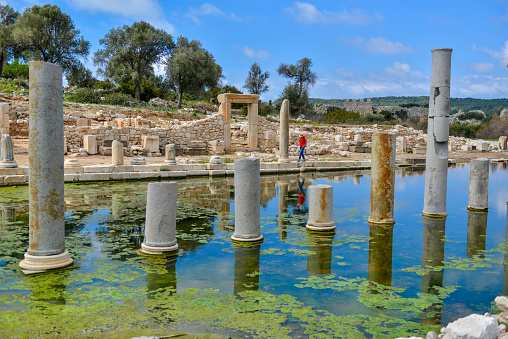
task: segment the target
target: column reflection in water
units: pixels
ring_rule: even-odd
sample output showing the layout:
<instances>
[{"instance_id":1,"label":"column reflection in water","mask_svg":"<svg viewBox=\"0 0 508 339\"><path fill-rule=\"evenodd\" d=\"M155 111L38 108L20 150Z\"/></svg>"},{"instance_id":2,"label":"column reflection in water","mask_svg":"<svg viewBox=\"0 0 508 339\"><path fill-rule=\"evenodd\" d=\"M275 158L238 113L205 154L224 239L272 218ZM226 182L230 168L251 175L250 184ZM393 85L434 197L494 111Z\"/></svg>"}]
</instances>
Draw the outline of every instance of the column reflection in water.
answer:
<instances>
[{"instance_id":1,"label":"column reflection in water","mask_svg":"<svg viewBox=\"0 0 508 339\"><path fill-rule=\"evenodd\" d=\"M177 260L178 256L173 256L165 258L159 258L143 257L144 260L148 261L159 260L163 259L167 260L164 264L166 272L161 274L159 273L148 273L145 278L147 290L147 299L157 299L157 292L162 292L169 289L169 296L176 292L177 286L176 271L175 267ZM150 262L152 263L146 263L153 265L156 263Z\"/></svg>"},{"instance_id":2,"label":"column reflection in water","mask_svg":"<svg viewBox=\"0 0 508 339\"><path fill-rule=\"evenodd\" d=\"M393 238L393 226L373 224L369 224L370 229L369 234L370 238L369 243L368 274L368 280L386 286L391 286L392 278L392 260Z\"/></svg>"},{"instance_id":3,"label":"column reflection in water","mask_svg":"<svg viewBox=\"0 0 508 339\"><path fill-rule=\"evenodd\" d=\"M467 244L467 251L466 253L467 257L473 257L474 255L478 255L482 258L486 257L485 256L484 252L486 248L486 242L487 222L488 212L480 212L468 211L468 221Z\"/></svg>"},{"instance_id":4,"label":"column reflection in water","mask_svg":"<svg viewBox=\"0 0 508 339\"><path fill-rule=\"evenodd\" d=\"M442 266L444 259L445 241L444 243L446 218L434 219L436 218L423 217L423 231L422 268L430 268L437 266ZM443 286L444 271L442 269L438 271L431 270L422 277L422 292L438 295L438 289L435 288ZM436 315L422 319L422 323L427 324L439 325L441 322L442 304L436 304L425 310L428 313L433 313Z\"/></svg>"},{"instance_id":5,"label":"column reflection in water","mask_svg":"<svg viewBox=\"0 0 508 339\"><path fill-rule=\"evenodd\" d=\"M66 301L65 297L67 293L66 288L68 283L67 280L69 276L69 270L63 270L56 272L51 273L57 276L50 279L36 279L38 280L30 279L27 280L30 287L30 298L35 301L45 302L46 303L56 305L66 305Z\"/></svg>"},{"instance_id":6,"label":"column reflection in water","mask_svg":"<svg viewBox=\"0 0 508 339\"><path fill-rule=\"evenodd\" d=\"M261 244L253 245L248 246L243 245L235 247L234 285L234 293L235 295L243 291L250 290L257 291L259 287L259 268L260 250Z\"/></svg>"},{"instance_id":7,"label":"column reflection in water","mask_svg":"<svg viewBox=\"0 0 508 339\"><path fill-rule=\"evenodd\" d=\"M504 265L504 269L503 290L503 295L508 295L508 203L507 201L507 218L506 222L505 239L505 249L504 247L505 252L504 257L504 262L507 263L507 264Z\"/></svg>"},{"instance_id":8,"label":"column reflection in water","mask_svg":"<svg viewBox=\"0 0 508 339\"><path fill-rule=\"evenodd\" d=\"M226 231L226 226L228 225L230 213L230 204L231 198L230 185L226 184L227 185L222 185L218 187L221 191L220 209L218 213L218 218L217 229L218 229L224 232Z\"/></svg>"},{"instance_id":9,"label":"column reflection in water","mask_svg":"<svg viewBox=\"0 0 508 339\"><path fill-rule=\"evenodd\" d=\"M16 222L16 211L14 207L10 206L0 206L1 212L0 216L1 218L1 224L11 224Z\"/></svg>"},{"instance_id":10,"label":"column reflection in water","mask_svg":"<svg viewBox=\"0 0 508 339\"><path fill-rule=\"evenodd\" d=\"M278 190L278 226L280 238L282 240L286 239L287 235L287 227L288 223L287 216L289 202L288 200L289 186L289 182L277 182Z\"/></svg>"},{"instance_id":11,"label":"column reflection in water","mask_svg":"<svg viewBox=\"0 0 508 339\"><path fill-rule=\"evenodd\" d=\"M307 270L309 274L316 275L330 274L331 272L332 255L333 243L335 233L327 235L317 235L313 232L312 236L314 244L308 246L308 250L315 254L308 254L307 261Z\"/></svg>"}]
</instances>

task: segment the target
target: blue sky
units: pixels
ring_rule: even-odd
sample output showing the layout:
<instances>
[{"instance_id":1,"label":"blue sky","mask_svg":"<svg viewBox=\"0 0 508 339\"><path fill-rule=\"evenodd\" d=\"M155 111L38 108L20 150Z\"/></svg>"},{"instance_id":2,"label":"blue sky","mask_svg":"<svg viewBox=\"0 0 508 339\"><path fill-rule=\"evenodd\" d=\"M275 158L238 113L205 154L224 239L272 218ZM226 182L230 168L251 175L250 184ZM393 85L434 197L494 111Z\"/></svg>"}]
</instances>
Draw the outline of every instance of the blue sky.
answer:
<instances>
[{"instance_id":1,"label":"blue sky","mask_svg":"<svg viewBox=\"0 0 508 339\"><path fill-rule=\"evenodd\" d=\"M99 41L111 29L143 20L172 34L175 40L180 35L200 41L204 47L214 55L224 74L223 83L242 89L251 64L258 61L263 71L270 71L269 91L261 96L263 100L277 99L282 91L287 81L275 72L281 63L295 63L304 57L311 58L318 80L310 90L310 97L329 98L364 98L382 96L397 96L428 95L430 84L431 49L444 47L453 48L451 97L508 98L508 0L388 1L371 0L339 1L289 1L283 0L227 1L115 0L60 0L52 1L71 17L85 39L91 42L91 55L85 64L93 70L92 53L101 48ZM21 12L27 7L48 3L35 0L0 0Z\"/></svg>"}]
</instances>

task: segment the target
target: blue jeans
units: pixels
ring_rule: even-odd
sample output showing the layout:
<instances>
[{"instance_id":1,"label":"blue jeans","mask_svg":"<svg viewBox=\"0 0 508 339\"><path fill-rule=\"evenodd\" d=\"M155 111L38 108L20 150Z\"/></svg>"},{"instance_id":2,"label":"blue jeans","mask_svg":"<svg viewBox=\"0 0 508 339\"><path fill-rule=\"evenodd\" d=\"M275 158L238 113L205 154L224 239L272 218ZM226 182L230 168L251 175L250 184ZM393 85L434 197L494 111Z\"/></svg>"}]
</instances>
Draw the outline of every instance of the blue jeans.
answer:
<instances>
[{"instance_id":1,"label":"blue jeans","mask_svg":"<svg viewBox=\"0 0 508 339\"><path fill-rule=\"evenodd\" d=\"M300 147L300 149L299 158L298 160L299 162L302 157L305 162L305 160L304 151L305 147L304 145L304 147Z\"/></svg>"}]
</instances>

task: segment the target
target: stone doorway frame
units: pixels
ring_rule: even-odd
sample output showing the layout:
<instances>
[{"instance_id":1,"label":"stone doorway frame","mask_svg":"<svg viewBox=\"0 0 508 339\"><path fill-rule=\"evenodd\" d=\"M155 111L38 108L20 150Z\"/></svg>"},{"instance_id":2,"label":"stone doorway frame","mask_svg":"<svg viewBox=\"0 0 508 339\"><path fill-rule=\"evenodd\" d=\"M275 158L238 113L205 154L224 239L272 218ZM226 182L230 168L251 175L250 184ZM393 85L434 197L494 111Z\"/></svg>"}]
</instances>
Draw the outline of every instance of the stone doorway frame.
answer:
<instances>
[{"instance_id":1,"label":"stone doorway frame","mask_svg":"<svg viewBox=\"0 0 508 339\"><path fill-rule=\"evenodd\" d=\"M248 104L248 148L259 149L258 140L258 107L259 95L252 94L225 93L218 95L219 109L219 113L223 115L224 121L224 130L225 151L230 150L231 142L231 132L230 128L231 118L231 103L244 103Z\"/></svg>"}]
</instances>

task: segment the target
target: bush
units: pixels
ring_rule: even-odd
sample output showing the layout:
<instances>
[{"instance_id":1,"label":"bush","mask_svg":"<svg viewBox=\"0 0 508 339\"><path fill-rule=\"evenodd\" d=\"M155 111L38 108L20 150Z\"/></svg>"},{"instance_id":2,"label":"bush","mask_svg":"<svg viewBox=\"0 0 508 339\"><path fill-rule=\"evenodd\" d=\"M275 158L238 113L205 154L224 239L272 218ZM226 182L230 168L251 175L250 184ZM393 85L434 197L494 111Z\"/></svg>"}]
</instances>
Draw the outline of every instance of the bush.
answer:
<instances>
[{"instance_id":1,"label":"bush","mask_svg":"<svg viewBox=\"0 0 508 339\"><path fill-rule=\"evenodd\" d=\"M490 120L490 121L482 125L476 126L472 126L479 128L476 134L476 138L487 139L497 139L501 136L508 135L508 121L501 119L499 115L495 114Z\"/></svg>"},{"instance_id":2,"label":"bush","mask_svg":"<svg viewBox=\"0 0 508 339\"><path fill-rule=\"evenodd\" d=\"M482 121L485 117L486 116L482 113L477 111L471 111L457 116L458 120L464 121L465 120L474 119L480 121Z\"/></svg>"},{"instance_id":3,"label":"bush","mask_svg":"<svg viewBox=\"0 0 508 339\"><path fill-rule=\"evenodd\" d=\"M323 121L326 123L336 124L341 123L348 123L346 122L352 123L357 122L359 121L361 116L360 113L348 111L340 109L337 109L333 111L328 113L323 117Z\"/></svg>"},{"instance_id":4,"label":"bush","mask_svg":"<svg viewBox=\"0 0 508 339\"><path fill-rule=\"evenodd\" d=\"M361 122L368 123L376 123L385 121L385 119L384 115L378 114L373 114L369 113L362 116L361 117Z\"/></svg>"},{"instance_id":5,"label":"bush","mask_svg":"<svg viewBox=\"0 0 508 339\"><path fill-rule=\"evenodd\" d=\"M114 92L116 93L111 93L104 96L104 101L103 99L102 103L108 105L112 105L125 106L127 102L136 102L136 100L131 96L124 93L118 92Z\"/></svg>"},{"instance_id":6,"label":"bush","mask_svg":"<svg viewBox=\"0 0 508 339\"><path fill-rule=\"evenodd\" d=\"M402 121L404 121L408 118L408 114L407 110L402 109L394 112L394 115L399 119Z\"/></svg>"},{"instance_id":7,"label":"bush","mask_svg":"<svg viewBox=\"0 0 508 339\"><path fill-rule=\"evenodd\" d=\"M383 116L385 121L388 121L393 119L393 115L390 111L386 110L382 110L379 114Z\"/></svg>"},{"instance_id":8,"label":"bush","mask_svg":"<svg viewBox=\"0 0 508 339\"><path fill-rule=\"evenodd\" d=\"M473 125L475 126L469 125L455 124L451 124L450 127L450 135L457 136L457 137L476 138L476 137L478 130L483 126L479 125Z\"/></svg>"},{"instance_id":9,"label":"bush","mask_svg":"<svg viewBox=\"0 0 508 339\"><path fill-rule=\"evenodd\" d=\"M2 76L6 78L15 79L17 78L28 79L29 75L29 65L19 64L19 59L15 59L14 62L7 66L2 69Z\"/></svg>"},{"instance_id":10,"label":"bush","mask_svg":"<svg viewBox=\"0 0 508 339\"><path fill-rule=\"evenodd\" d=\"M98 89L109 90L114 88L115 87L113 83L109 80L96 80L93 85L94 90L95 89Z\"/></svg>"},{"instance_id":11,"label":"bush","mask_svg":"<svg viewBox=\"0 0 508 339\"><path fill-rule=\"evenodd\" d=\"M100 97L105 93L99 92L95 92L97 91L91 88L81 88L83 89L78 89L75 93L71 94L68 98L68 100L79 103L96 104L102 103L101 102Z\"/></svg>"}]
</instances>

